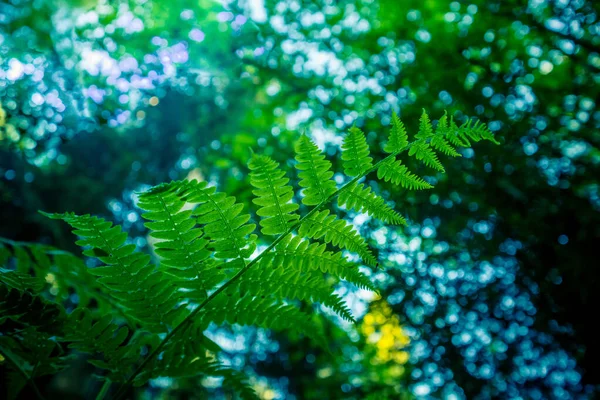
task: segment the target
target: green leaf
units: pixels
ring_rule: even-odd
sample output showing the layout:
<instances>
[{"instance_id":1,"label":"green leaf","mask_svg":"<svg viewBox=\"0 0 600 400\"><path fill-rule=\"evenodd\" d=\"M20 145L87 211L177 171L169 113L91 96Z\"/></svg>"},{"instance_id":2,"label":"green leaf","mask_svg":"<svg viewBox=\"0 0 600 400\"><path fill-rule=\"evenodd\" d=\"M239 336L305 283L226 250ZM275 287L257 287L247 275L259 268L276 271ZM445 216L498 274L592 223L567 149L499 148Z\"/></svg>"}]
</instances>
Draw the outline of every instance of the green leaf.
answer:
<instances>
[{"instance_id":1,"label":"green leaf","mask_svg":"<svg viewBox=\"0 0 600 400\"><path fill-rule=\"evenodd\" d=\"M250 176L250 182L256 189L252 191L256 197L252 202L260 207L256 213L262 218L260 222L262 228L261 232L266 235L277 235L287 232L293 222L301 218L296 212L300 206L292 202L293 194L292 187L288 185L289 179L285 177L285 172L279 169L279 165L267 156L254 154L248 164L251 171Z\"/></svg>"},{"instance_id":2,"label":"green leaf","mask_svg":"<svg viewBox=\"0 0 600 400\"><path fill-rule=\"evenodd\" d=\"M343 161L343 165L345 174L351 177L358 176L362 174L371 168L373 159L369 156L370 152L366 140L364 133L359 129L353 126L346 137L342 146L342 153L341 157Z\"/></svg>"},{"instance_id":3,"label":"green leaf","mask_svg":"<svg viewBox=\"0 0 600 400\"><path fill-rule=\"evenodd\" d=\"M398 185L410 190L416 190L429 189L433 187L426 181L410 172L406 166L402 164L400 160L395 160L391 159L380 166L377 172L378 179L382 179L386 182L391 181L393 184Z\"/></svg>"},{"instance_id":4,"label":"green leaf","mask_svg":"<svg viewBox=\"0 0 600 400\"><path fill-rule=\"evenodd\" d=\"M392 118L392 128L390 132L388 141L384 147L384 151L390 154L397 153L404 149L408 144L408 136L404 125L396 113L393 113Z\"/></svg>"},{"instance_id":5,"label":"green leaf","mask_svg":"<svg viewBox=\"0 0 600 400\"><path fill-rule=\"evenodd\" d=\"M316 205L327 199L330 195L336 191L336 187L335 183L332 179L333 173L331 170L331 162L325 159L318 148L307 136L302 135L295 146L297 162L296 167L301 172L297 175L301 178L299 185L304 188L304 197L301 202L306 205Z\"/></svg>"}]
</instances>

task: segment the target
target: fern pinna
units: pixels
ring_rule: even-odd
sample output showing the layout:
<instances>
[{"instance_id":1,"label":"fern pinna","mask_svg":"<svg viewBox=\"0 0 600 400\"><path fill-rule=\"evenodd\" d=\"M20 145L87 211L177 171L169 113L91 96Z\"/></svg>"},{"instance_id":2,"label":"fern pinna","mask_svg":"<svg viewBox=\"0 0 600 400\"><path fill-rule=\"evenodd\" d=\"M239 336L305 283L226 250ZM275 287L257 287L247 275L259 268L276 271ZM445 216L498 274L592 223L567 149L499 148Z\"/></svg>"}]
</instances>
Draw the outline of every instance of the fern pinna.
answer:
<instances>
[{"instance_id":1,"label":"fern pinna","mask_svg":"<svg viewBox=\"0 0 600 400\"><path fill-rule=\"evenodd\" d=\"M309 304L322 304L349 322L355 319L344 302L335 292L335 283L342 280L362 288L377 290L360 269L361 264L377 267L377 260L364 239L354 227L334 213L331 203L336 198L338 208L365 213L388 224L406 225L406 220L368 185L366 177L376 172L377 178L409 190L431 189L431 183L409 170L405 157L413 157L437 173L445 172L437 153L459 157L458 147L470 146L470 141L495 140L483 123L468 121L459 126L444 114L434 127L424 111L412 142L401 119L393 114L391 130L383 149L388 155L375 163L364 135L357 127L351 128L344 140L341 154L345 183L341 186L333 178L332 164L306 135L301 136L294 147L299 190L295 191L288 174L272 159L265 155L252 154L248 164L254 207L248 210L234 198L203 182L182 180L159 185L139 195L139 205L154 243L155 259L137 250L120 227L98 217L70 214L43 214L54 219L60 219L72 226L85 255L99 260L102 266L78 269L79 282L63 271L69 266L57 266L45 255L46 270L24 267L1 270L0 280L7 295L2 304L0 351L4 358L15 360L20 384L31 383L36 372L30 359L33 342L27 335L36 334L39 340L52 342L52 348L72 348L91 355L90 362L103 371L103 395L110 389L110 382L121 382L113 396L123 397L132 384L140 385L155 377L221 376L228 387L236 389L242 398L253 398L241 372L219 364L215 357L221 348L204 334L210 323L252 325L282 331L295 331L310 338L324 348L328 347L320 322ZM88 283L97 300L95 308L84 302L69 305L63 311L61 298L49 299L40 290L38 281L28 281L24 276L30 272L39 277L45 277L51 270L79 293ZM41 315L56 315L57 328L50 339L45 318L34 318L21 310L28 307ZM64 357L52 360L53 351L46 351L54 371L59 369ZM10 258L19 258L14 249L14 255L4 257L4 264L11 266ZM48 249L38 250L39 255L49 253Z\"/></svg>"}]
</instances>

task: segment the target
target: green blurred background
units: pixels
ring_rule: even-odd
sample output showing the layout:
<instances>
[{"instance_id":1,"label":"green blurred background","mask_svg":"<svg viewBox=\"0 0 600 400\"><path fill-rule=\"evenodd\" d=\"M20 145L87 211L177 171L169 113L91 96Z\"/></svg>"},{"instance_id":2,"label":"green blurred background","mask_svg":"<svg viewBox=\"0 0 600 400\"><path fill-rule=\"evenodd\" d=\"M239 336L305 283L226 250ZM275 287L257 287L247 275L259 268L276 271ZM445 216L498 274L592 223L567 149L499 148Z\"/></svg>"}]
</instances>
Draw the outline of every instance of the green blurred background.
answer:
<instances>
[{"instance_id":1,"label":"green blurred background","mask_svg":"<svg viewBox=\"0 0 600 400\"><path fill-rule=\"evenodd\" d=\"M334 355L324 354L307 341L242 327L215 328L211 335L224 349L221 359L249 373L252 385L263 399L325 399L329 398L558 399L595 398L600 382L600 345L596 323L600 298L598 242L600 238L600 2L593 0L507 0L465 1L411 0L287 1L251 0L232 2L168 0L3 0L0 5L0 238L47 243L78 253L67 227L49 222L36 211L95 213L122 224L140 248L149 246L136 202L136 193L160 182L188 177L205 179L243 200L251 198L244 180L249 149L260 150L291 166L294 139L305 132L335 158L345 131L354 124L363 128L377 157L394 110L413 132L423 107L436 119L445 112L479 118L488 124L502 145L478 144L447 164L447 174L429 176L436 184L434 191L411 193L382 184L378 188L411 222L406 229L387 228L359 214L347 216L378 251L383 270L366 270L382 291L381 297L345 286L339 288L361 321L353 326L329 316L328 332ZM152 381L143 398L227 398L219 381L196 379ZM46 392L64 398L87 398L99 389L80 362L58 376L39 382Z\"/></svg>"}]
</instances>

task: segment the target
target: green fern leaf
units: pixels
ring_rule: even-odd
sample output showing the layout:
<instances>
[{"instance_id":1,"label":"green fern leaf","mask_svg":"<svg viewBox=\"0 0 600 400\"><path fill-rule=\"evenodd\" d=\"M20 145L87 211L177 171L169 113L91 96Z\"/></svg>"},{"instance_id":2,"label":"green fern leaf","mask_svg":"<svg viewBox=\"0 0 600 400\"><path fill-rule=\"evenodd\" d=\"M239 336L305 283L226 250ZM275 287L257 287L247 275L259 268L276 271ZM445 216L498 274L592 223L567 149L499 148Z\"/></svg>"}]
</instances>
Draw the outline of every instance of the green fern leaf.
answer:
<instances>
[{"instance_id":1,"label":"green fern leaf","mask_svg":"<svg viewBox=\"0 0 600 400\"><path fill-rule=\"evenodd\" d=\"M260 207L257 212L258 216L263 217L260 222L262 228L261 232L266 235L278 235L286 232L294 221L298 220L300 217L296 212L299 206L291 201L294 194L291 186L287 185L289 179L285 177L285 172L280 170L278 164L267 156L253 154L253 155L248 165L251 171L250 176L251 183L256 189L252 192L257 197L252 202Z\"/></svg>"},{"instance_id":2,"label":"green fern leaf","mask_svg":"<svg viewBox=\"0 0 600 400\"><path fill-rule=\"evenodd\" d=\"M121 382L126 380L145 352L159 345L160 340L158 336L142 331L138 331L132 334L128 327L115 324L111 315L107 315L95 318L89 310L84 308L77 308L69 317L69 327L63 339L69 343L69 348L75 349L80 352L89 354L88 362L98 368L106 370L105 377L114 382Z\"/></svg>"},{"instance_id":3,"label":"green fern leaf","mask_svg":"<svg viewBox=\"0 0 600 400\"><path fill-rule=\"evenodd\" d=\"M40 279L24 273L0 268L0 282L10 288L16 289L20 291L24 291L28 290L34 293L39 293L44 287L44 282Z\"/></svg>"},{"instance_id":4,"label":"green fern leaf","mask_svg":"<svg viewBox=\"0 0 600 400\"><path fill-rule=\"evenodd\" d=\"M342 249L346 249L359 255L368 265L377 266L377 261L372 254L365 241L352 226L345 221L339 219L334 215L330 215L329 210L323 210L305 219L300 226L298 232L300 236L312 239L323 239L324 243L329 243Z\"/></svg>"},{"instance_id":5,"label":"green fern leaf","mask_svg":"<svg viewBox=\"0 0 600 400\"><path fill-rule=\"evenodd\" d=\"M406 225L406 220L390 206L386 203L384 199L378 196L372 191L371 187L368 187L361 183L354 183L346 190L341 192L338 197L338 206L342 207L344 206L348 209L352 209L356 211L365 213L384 222L399 225Z\"/></svg>"},{"instance_id":6,"label":"green fern leaf","mask_svg":"<svg viewBox=\"0 0 600 400\"><path fill-rule=\"evenodd\" d=\"M447 115L445 113L439 120L436 129L435 135L431 137L430 144L432 147L446 155L454 157L459 157L461 156L455 149L445 138L448 133L449 126L448 125Z\"/></svg>"},{"instance_id":7,"label":"green fern leaf","mask_svg":"<svg viewBox=\"0 0 600 400\"><path fill-rule=\"evenodd\" d=\"M172 309L180 300L173 283L165 274L158 271L151 265L149 256L135 251L135 245L126 244L126 234L122 232L120 226L114 226L110 223L100 218L87 215L80 216L69 213L64 214L43 214L54 219L62 219L74 228L73 233L82 238L75 243L87 249L83 253L88 256L97 258L107 266L90 269L90 273L99 277L99 281L109 289L111 296L137 320L150 330L164 332L175 316Z\"/></svg>"},{"instance_id":8,"label":"green fern leaf","mask_svg":"<svg viewBox=\"0 0 600 400\"><path fill-rule=\"evenodd\" d=\"M361 175L372 167L372 159L369 155L370 153L364 133L359 129L353 126L346 137L342 146L342 156L344 170L347 175L352 177Z\"/></svg>"},{"instance_id":9,"label":"green fern leaf","mask_svg":"<svg viewBox=\"0 0 600 400\"><path fill-rule=\"evenodd\" d=\"M189 324L181 331L179 336L170 340L163 349L161 358L153 361L142 374L138 375L135 384L139 386L148 380L163 377L178 378L202 376L224 377L223 387L231 389L243 399L257 399L256 395L250 387L244 374L229 367L224 366L215 359L216 354L221 348L204 335L199 324Z\"/></svg>"},{"instance_id":10,"label":"green fern leaf","mask_svg":"<svg viewBox=\"0 0 600 400\"><path fill-rule=\"evenodd\" d=\"M261 262L260 269L282 268L285 270L292 270L303 272L315 271L319 270L323 273L329 274L340 279L344 279L360 288L376 292L377 290L369 279L360 273L358 264L350 262L339 252L334 253L326 250L326 245L319 243L313 243L300 237L290 234L285 236L272 252L266 253Z\"/></svg>"},{"instance_id":11,"label":"green fern leaf","mask_svg":"<svg viewBox=\"0 0 600 400\"><path fill-rule=\"evenodd\" d=\"M487 140L496 144L500 144L495 139L487 126L479 121L473 122L473 119L468 119L460 126L458 127L451 116L449 126L444 137L452 144L459 147L471 147L470 139L476 142L483 140Z\"/></svg>"},{"instance_id":12,"label":"green fern leaf","mask_svg":"<svg viewBox=\"0 0 600 400\"><path fill-rule=\"evenodd\" d=\"M311 339L324 348L329 348L321 328L312 320L311 315L304 312L294 305L283 303L267 293L257 296L249 294L242 294L234 285L226 290L226 295L217 297L199 314L196 322L201 329L207 327L211 322L219 325L223 323L238 324L244 326L257 326L278 331L294 331Z\"/></svg>"},{"instance_id":13,"label":"green fern leaf","mask_svg":"<svg viewBox=\"0 0 600 400\"><path fill-rule=\"evenodd\" d=\"M459 127L458 134L463 139L467 137L476 142L483 140L487 140L491 141L496 144L500 143L496 141L491 132L485 124L478 120L474 122L472 119L468 119Z\"/></svg>"},{"instance_id":14,"label":"green fern leaf","mask_svg":"<svg viewBox=\"0 0 600 400\"><path fill-rule=\"evenodd\" d=\"M34 328L37 333L41 332L51 335L57 335L61 334L63 328L62 323L65 317L63 308L57 304L49 302L27 290L22 291L7 285L4 280L9 273L2 273L3 280L0 286L0 327L3 335L21 331L28 328ZM9 278L11 282L14 276Z\"/></svg>"},{"instance_id":15,"label":"green fern leaf","mask_svg":"<svg viewBox=\"0 0 600 400\"><path fill-rule=\"evenodd\" d=\"M433 151L429 145L423 141L419 141L411 146L409 152L409 156L415 156L419 160L429 167L437 170L441 172L446 172L443 166L439 160L436 153Z\"/></svg>"},{"instance_id":16,"label":"green fern leaf","mask_svg":"<svg viewBox=\"0 0 600 400\"><path fill-rule=\"evenodd\" d=\"M424 109L423 110L422 114L420 118L419 130L415 138L420 139L425 139L429 138L434 135L433 134L433 127L430 119L428 115Z\"/></svg>"},{"instance_id":17,"label":"green fern leaf","mask_svg":"<svg viewBox=\"0 0 600 400\"><path fill-rule=\"evenodd\" d=\"M180 199L179 192L186 187L186 182L173 182L156 186L139 196L138 206L145 211L141 216L150 221L144 224L151 230L150 236L159 240L154 245L157 255L161 257L161 266L165 267L164 271L177 278L179 286L187 291L186 296L192 299L199 300L204 299L207 292L225 277L220 271L209 267L213 265L208 259L212 252L206 249L208 241L202 237L203 233L201 229L195 227L195 220L191 218L192 210L184 209L186 202Z\"/></svg>"},{"instance_id":18,"label":"green fern leaf","mask_svg":"<svg viewBox=\"0 0 600 400\"><path fill-rule=\"evenodd\" d=\"M335 183L332 179L333 173L331 170L331 164L320 151L316 145L306 136L302 135L298 141L295 148L297 161L296 168L301 171L298 175L301 179L299 185L304 188L304 197L301 202L306 205L316 205L327 199L330 195L336 191L336 187Z\"/></svg>"},{"instance_id":19,"label":"green fern leaf","mask_svg":"<svg viewBox=\"0 0 600 400\"><path fill-rule=\"evenodd\" d=\"M13 372L11 382L3 382L1 393L5 392L5 384L7 384L6 391L15 396L19 393L27 380L39 376L55 374L66 367L70 357L58 351L57 337L60 337L65 329L65 313L63 308L57 304L46 300L39 295L26 290L22 291L11 287L2 282L0 286L0 354L2 358L2 366ZM15 275L9 278L12 284ZM0 275L9 275L13 273L3 273Z\"/></svg>"},{"instance_id":20,"label":"green fern leaf","mask_svg":"<svg viewBox=\"0 0 600 400\"><path fill-rule=\"evenodd\" d=\"M404 125L396 113L393 113L392 118L392 128L390 132L389 139L384 147L384 151L389 154L401 152L408 144L408 136Z\"/></svg>"},{"instance_id":21,"label":"green fern leaf","mask_svg":"<svg viewBox=\"0 0 600 400\"><path fill-rule=\"evenodd\" d=\"M377 177L384 180L386 182L390 181L395 185L399 185L410 190L416 190L429 189L433 187L426 181L410 172L406 166L402 164L400 160L390 160L382 164L377 171Z\"/></svg>"},{"instance_id":22,"label":"green fern leaf","mask_svg":"<svg viewBox=\"0 0 600 400\"><path fill-rule=\"evenodd\" d=\"M194 181L188 183L188 186L184 193L185 200L198 206L193 210L193 215L198 217L197 222L202 225L206 236L210 239L210 248L215 251L214 258L231 259L239 258L244 259L250 257L256 248L256 235L250 234L256 229L256 224L248 224L251 215L242 213L243 205L236 202L235 197L230 197L221 192L217 192L215 187L208 187L206 183Z\"/></svg>"},{"instance_id":23,"label":"green fern leaf","mask_svg":"<svg viewBox=\"0 0 600 400\"><path fill-rule=\"evenodd\" d=\"M341 317L354 323L354 319L350 311L341 298L332 292L331 286L327 284L323 278L322 274L311 270L305 271L291 271L287 268L281 268L281 266L273 265L273 268L264 268L252 270L245 274L240 281L239 285L241 293L249 293L255 296L265 293L269 293L279 299L283 300L288 299L305 300L320 303L332 309Z\"/></svg>"}]
</instances>

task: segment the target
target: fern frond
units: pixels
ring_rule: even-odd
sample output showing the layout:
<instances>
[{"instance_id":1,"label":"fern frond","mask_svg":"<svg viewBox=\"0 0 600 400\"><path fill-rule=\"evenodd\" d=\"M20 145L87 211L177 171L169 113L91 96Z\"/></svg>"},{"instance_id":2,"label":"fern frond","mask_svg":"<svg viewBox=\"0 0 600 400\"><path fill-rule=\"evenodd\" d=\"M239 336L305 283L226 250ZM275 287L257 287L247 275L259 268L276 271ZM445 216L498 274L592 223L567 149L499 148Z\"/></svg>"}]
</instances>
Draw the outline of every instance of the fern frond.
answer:
<instances>
[{"instance_id":1,"label":"fern frond","mask_svg":"<svg viewBox=\"0 0 600 400\"><path fill-rule=\"evenodd\" d=\"M242 213L244 205L237 203L234 196L228 197L225 193L217 192L215 187L208 187L206 182L198 182L194 180L188 183L184 195L185 201L197 205L192 214L198 217L197 222L202 225L206 236L210 239L210 248L215 251L214 258L231 259L239 258L244 259L250 257L256 248L256 235L250 234L256 229L256 224L247 224L250 219L250 214Z\"/></svg>"},{"instance_id":2,"label":"fern frond","mask_svg":"<svg viewBox=\"0 0 600 400\"><path fill-rule=\"evenodd\" d=\"M396 113L393 113L392 118L392 128L390 132L388 141L384 147L384 151L389 154L400 152L402 150L408 145L408 136L404 125Z\"/></svg>"},{"instance_id":3,"label":"fern frond","mask_svg":"<svg viewBox=\"0 0 600 400\"><path fill-rule=\"evenodd\" d=\"M369 279L359 272L359 265L349 261L339 252L326 251L326 244L317 243L313 243L300 237L289 234L284 237L272 252L266 253L261 262L260 269L281 268L284 270L293 270L301 272L319 270L323 273L329 274L337 278L346 280L360 288L376 292L377 290Z\"/></svg>"},{"instance_id":4,"label":"fern frond","mask_svg":"<svg viewBox=\"0 0 600 400\"><path fill-rule=\"evenodd\" d=\"M211 322L219 325L223 323L238 324L244 326L256 326L279 331L293 331L311 339L324 348L328 348L322 329L313 321L311 315L304 312L294 305L283 303L267 293L257 296L249 294L241 294L234 285L225 291L226 295L215 297L213 302L206 306L198 316L196 322L201 327L207 327Z\"/></svg>"},{"instance_id":5,"label":"fern frond","mask_svg":"<svg viewBox=\"0 0 600 400\"><path fill-rule=\"evenodd\" d=\"M445 138L448 133L449 126L446 113L439 120L436 129L435 135L430 139L430 145L437 150L449 156L455 157L459 157L461 156L455 149Z\"/></svg>"},{"instance_id":6,"label":"fern frond","mask_svg":"<svg viewBox=\"0 0 600 400\"><path fill-rule=\"evenodd\" d=\"M212 260L207 260L212 252L207 249L208 240L204 239L202 230L195 227L196 223L192 215L192 210L184 209L186 203L180 197L178 192L185 188L186 182L175 181L170 183L156 186L139 196L139 207L146 211L141 216L148 221L144 225L150 229L150 236L159 240L154 245L156 253L161 259L161 263L165 272L177 278L177 284L186 291L186 297L197 300L201 300L206 297L206 292L211 289L225 277L223 273L213 267Z\"/></svg>"},{"instance_id":7,"label":"fern frond","mask_svg":"<svg viewBox=\"0 0 600 400\"><path fill-rule=\"evenodd\" d=\"M250 182L256 189L252 191L256 197L252 202L260 207L256 214L262 217L260 224L262 228L261 232L266 235L276 235L281 234L287 231L292 223L301 217L295 213L299 207L298 204L293 203L292 200L294 194L291 186L287 185L289 179L285 177L285 172L279 169L279 164L266 156L262 155L253 154L248 165L251 171L250 176Z\"/></svg>"},{"instance_id":8,"label":"fern frond","mask_svg":"<svg viewBox=\"0 0 600 400\"><path fill-rule=\"evenodd\" d=\"M6 286L4 280L0 286L0 326L2 334L5 335L11 332L19 332L29 328L35 328L35 332L42 332L51 335L60 334L63 328L62 323L65 317L64 309L57 304L46 301L41 296L33 294L27 290L23 291Z\"/></svg>"},{"instance_id":9,"label":"fern frond","mask_svg":"<svg viewBox=\"0 0 600 400\"><path fill-rule=\"evenodd\" d=\"M345 174L352 177L361 175L362 174L371 168L373 159L369 156L370 152L364 133L359 129L353 126L344 140L342 147L342 153L341 157L343 161L343 165Z\"/></svg>"},{"instance_id":10,"label":"fern frond","mask_svg":"<svg viewBox=\"0 0 600 400\"><path fill-rule=\"evenodd\" d=\"M17 271L8 270L0 267L0 283L4 284L9 288L16 289L21 292L28 290L34 293L39 293L44 287L44 282L40 279L24 273Z\"/></svg>"},{"instance_id":11,"label":"fern frond","mask_svg":"<svg viewBox=\"0 0 600 400\"><path fill-rule=\"evenodd\" d=\"M463 139L467 137L476 142L483 140L487 140L491 141L496 144L500 144L495 139L486 124L483 123L479 120L473 122L473 119L467 119L459 128L458 135L462 137Z\"/></svg>"},{"instance_id":12,"label":"fern frond","mask_svg":"<svg viewBox=\"0 0 600 400\"><path fill-rule=\"evenodd\" d=\"M467 119L464 123L459 126L457 126L452 116L449 125L449 126L444 137L452 144L459 147L471 147L470 139L476 142L483 140L487 140L492 142L495 144L499 144L499 142L495 140L494 136L486 125L478 120L474 122L472 119Z\"/></svg>"},{"instance_id":13,"label":"fern frond","mask_svg":"<svg viewBox=\"0 0 600 400\"><path fill-rule=\"evenodd\" d=\"M298 230L299 235L311 239L322 239L325 243L329 243L342 249L346 249L359 255L368 265L377 266L377 261L371 252L365 241L355 229L345 221L337 218L335 215L330 215L330 210L324 210L315 213L315 214L304 219Z\"/></svg>"},{"instance_id":14,"label":"fern frond","mask_svg":"<svg viewBox=\"0 0 600 400\"><path fill-rule=\"evenodd\" d=\"M298 270L294 271L274 264L272 268L264 268L251 270L240 279L239 285L241 293L249 293L255 296L268 293L282 300L289 299L304 300L319 303L330 308L334 311L341 317L349 321L354 322L354 318L342 299L334 293L330 285L326 283L323 278L322 273L309 270L303 272Z\"/></svg>"},{"instance_id":15,"label":"fern frond","mask_svg":"<svg viewBox=\"0 0 600 400\"><path fill-rule=\"evenodd\" d=\"M48 301L38 295L26 290L22 291L8 286L3 281L0 285L0 356L9 361L8 368L14 372L12 386L6 389L16 396L27 381L37 390L34 383L29 379L39 376L54 374L66 367L70 358L58 351L57 336L62 336L65 326L65 311L60 305ZM12 272L1 274L9 276ZM0 393L5 392L3 387Z\"/></svg>"},{"instance_id":16,"label":"fern frond","mask_svg":"<svg viewBox=\"0 0 600 400\"><path fill-rule=\"evenodd\" d=\"M150 330L164 332L175 316L173 310L179 299L172 281L165 274L158 271L151 265L149 256L135 251L135 244L125 244L127 235L120 230L122 228L100 218L87 215L80 216L70 213L63 214L44 214L51 218L63 220L74 228L73 233L82 238L75 243L87 249L82 254L97 258L107 266L89 269L90 273L99 277L98 281L108 288L112 297L120 303L123 308L127 309L132 317L137 320Z\"/></svg>"},{"instance_id":17,"label":"fern frond","mask_svg":"<svg viewBox=\"0 0 600 400\"><path fill-rule=\"evenodd\" d=\"M338 197L338 206L342 207L344 206L348 209L352 209L358 212L366 213L371 216L384 222L399 225L406 225L406 220L380 197L373 192L371 188L362 183L355 183L346 190L340 193Z\"/></svg>"},{"instance_id":18,"label":"fern frond","mask_svg":"<svg viewBox=\"0 0 600 400\"><path fill-rule=\"evenodd\" d=\"M377 177L384 180L386 182L390 181L395 185L399 185L410 190L419 190L432 188L433 186L421 178L410 172L406 166L402 164L400 160L389 159L391 160L380 165L377 172Z\"/></svg>"},{"instance_id":19,"label":"fern frond","mask_svg":"<svg viewBox=\"0 0 600 400\"><path fill-rule=\"evenodd\" d=\"M331 170L331 162L327 160L316 145L306 136L302 135L298 141L295 148L297 161L296 168L301 171L298 175L301 179L299 185L304 188L304 197L301 202L306 205L316 205L327 199L330 195L336 191L336 187L335 183L332 179L333 173Z\"/></svg>"},{"instance_id":20,"label":"fern frond","mask_svg":"<svg viewBox=\"0 0 600 400\"><path fill-rule=\"evenodd\" d=\"M139 386L148 380L163 377L180 378L202 376L224 377L223 387L227 387L244 399L257 399L256 395L246 382L246 376L241 372L222 365L216 359L215 353L221 348L203 334L202 329L198 324L189 324L181 331L179 336L171 340L164 348L160 359L154 360L145 371L137 377L135 384Z\"/></svg>"},{"instance_id":21,"label":"fern frond","mask_svg":"<svg viewBox=\"0 0 600 400\"><path fill-rule=\"evenodd\" d=\"M104 286L97 282L96 277L89 273L90 269L85 265L82 259L68 252L60 250L50 246L34 243L17 242L6 239L0 238L0 253L4 254L0 265L10 266L15 260L17 265L22 264L28 265L29 272L10 271L12 273L19 274L20 286L11 286L21 290L29 289L35 293L42 291L58 303L67 302L72 303L75 297L77 307L87 307L100 314L117 313L127 320L128 318L121 307L106 293ZM0 279L5 279L5 283L10 286L9 282L10 276L1 275Z\"/></svg>"},{"instance_id":22,"label":"fern frond","mask_svg":"<svg viewBox=\"0 0 600 400\"><path fill-rule=\"evenodd\" d=\"M443 173L445 170L443 166L439 160L437 155L425 141L418 141L411 146L408 155L411 156L415 156L419 160L429 167L437 170Z\"/></svg>"},{"instance_id":23,"label":"fern frond","mask_svg":"<svg viewBox=\"0 0 600 400\"><path fill-rule=\"evenodd\" d=\"M426 139L433 136L433 127L430 119L426 111L423 108L422 114L419 121L419 130L415 137L417 139Z\"/></svg>"},{"instance_id":24,"label":"fern frond","mask_svg":"<svg viewBox=\"0 0 600 400\"><path fill-rule=\"evenodd\" d=\"M92 356L88 359L89 363L108 372L107 378L115 382L123 381L140 357L142 352L141 345L131 338L129 329L125 326L120 327L112 322L112 315L107 315L95 320L91 313L86 308L77 308L69 317L69 326L64 339L69 342L69 347ZM102 354L101 358L95 356Z\"/></svg>"}]
</instances>

